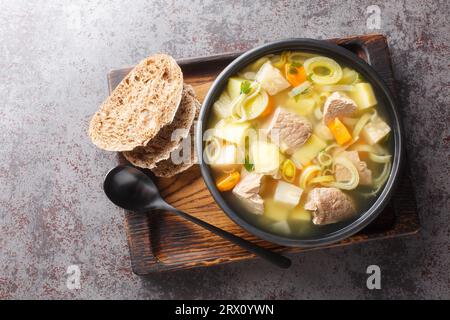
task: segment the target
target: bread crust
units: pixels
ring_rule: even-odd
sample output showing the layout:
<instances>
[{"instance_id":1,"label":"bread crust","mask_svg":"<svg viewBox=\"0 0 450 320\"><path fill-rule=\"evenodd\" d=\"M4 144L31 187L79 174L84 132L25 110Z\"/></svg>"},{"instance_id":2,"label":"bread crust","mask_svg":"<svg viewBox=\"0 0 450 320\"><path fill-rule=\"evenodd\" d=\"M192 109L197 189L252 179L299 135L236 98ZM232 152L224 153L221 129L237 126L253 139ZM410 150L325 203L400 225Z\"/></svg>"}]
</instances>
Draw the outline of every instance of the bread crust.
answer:
<instances>
[{"instance_id":1,"label":"bread crust","mask_svg":"<svg viewBox=\"0 0 450 320\"><path fill-rule=\"evenodd\" d=\"M197 161L197 157L195 147L195 121L194 122L189 131L189 137L186 138L191 140L188 140L186 142L190 143L190 150L191 152L190 157L190 161L184 162L179 164L175 164L170 157L157 163L155 167L151 169L154 174L159 177L163 177L167 178L172 177L180 173L185 171L194 165ZM199 101L196 99L196 110L195 119L196 121L200 111L201 105ZM179 145L173 152L179 154L184 146L184 141L181 141Z\"/></svg>"},{"instance_id":2,"label":"bread crust","mask_svg":"<svg viewBox=\"0 0 450 320\"><path fill-rule=\"evenodd\" d=\"M144 146L157 135L161 128L172 122L182 97L183 83L183 75L181 69L173 58L164 54L155 54L141 61L120 83L100 107L91 120L89 128L89 135L93 143L100 148L109 151L130 151L137 147Z\"/></svg>"},{"instance_id":3,"label":"bread crust","mask_svg":"<svg viewBox=\"0 0 450 320\"><path fill-rule=\"evenodd\" d=\"M131 163L139 167L150 169L154 168L158 162L169 158L172 151L174 151L179 145L182 139L183 139L187 136L196 116L198 102L195 97L195 93L192 86L184 84L181 102L179 107L172 122L161 129L160 132L143 147L138 147L130 151L123 152L124 157Z\"/></svg>"}]
</instances>

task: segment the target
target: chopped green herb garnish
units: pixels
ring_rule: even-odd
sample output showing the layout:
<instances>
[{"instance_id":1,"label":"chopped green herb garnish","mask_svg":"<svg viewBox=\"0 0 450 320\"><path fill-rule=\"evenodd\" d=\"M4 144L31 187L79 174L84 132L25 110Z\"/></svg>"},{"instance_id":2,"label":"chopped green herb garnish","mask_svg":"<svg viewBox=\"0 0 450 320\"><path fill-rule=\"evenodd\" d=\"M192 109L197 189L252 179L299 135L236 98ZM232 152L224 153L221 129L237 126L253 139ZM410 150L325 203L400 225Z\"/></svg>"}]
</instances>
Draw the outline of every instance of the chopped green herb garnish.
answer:
<instances>
[{"instance_id":1,"label":"chopped green herb garnish","mask_svg":"<svg viewBox=\"0 0 450 320\"><path fill-rule=\"evenodd\" d=\"M241 84L240 89L240 93L242 94L246 94L250 93L251 89L251 83L248 81L243 81Z\"/></svg>"},{"instance_id":2,"label":"chopped green herb garnish","mask_svg":"<svg viewBox=\"0 0 450 320\"><path fill-rule=\"evenodd\" d=\"M289 65L289 70L288 70L290 74L297 74L298 72L298 70L296 70L302 66L302 64L298 62L291 62Z\"/></svg>"},{"instance_id":3,"label":"chopped green herb garnish","mask_svg":"<svg viewBox=\"0 0 450 320\"><path fill-rule=\"evenodd\" d=\"M253 171L254 167L254 164L250 163L248 157L245 157L245 159L244 168L249 172Z\"/></svg>"},{"instance_id":4,"label":"chopped green herb garnish","mask_svg":"<svg viewBox=\"0 0 450 320\"><path fill-rule=\"evenodd\" d=\"M306 89L305 90L298 94L293 97L296 102L298 102L299 98L302 96L307 94L311 92L311 87L310 87Z\"/></svg>"},{"instance_id":5,"label":"chopped green herb garnish","mask_svg":"<svg viewBox=\"0 0 450 320\"><path fill-rule=\"evenodd\" d=\"M307 80L309 81L313 81L312 78L313 73L311 73L307 75Z\"/></svg>"}]
</instances>

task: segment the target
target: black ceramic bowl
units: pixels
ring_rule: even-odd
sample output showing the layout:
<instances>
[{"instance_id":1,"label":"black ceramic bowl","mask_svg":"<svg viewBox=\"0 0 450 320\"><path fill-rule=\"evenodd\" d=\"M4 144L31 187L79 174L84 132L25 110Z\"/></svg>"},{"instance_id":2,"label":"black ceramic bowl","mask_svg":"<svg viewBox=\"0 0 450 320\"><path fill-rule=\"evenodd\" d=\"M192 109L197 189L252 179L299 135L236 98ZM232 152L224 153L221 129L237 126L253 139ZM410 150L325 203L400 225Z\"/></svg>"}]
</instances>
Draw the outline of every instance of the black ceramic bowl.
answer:
<instances>
[{"instance_id":1,"label":"black ceramic bowl","mask_svg":"<svg viewBox=\"0 0 450 320\"><path fill-rule=\"evenodd\" d=\"M308 247L319 246L339 241L359 231L373 221L386 205L393 193L396 182L399 176L403 151L402 133L401 126L394 99L390 91L373 68L353 53L335 44L319 40L297 38L279 41L266 44L248 51L237 58L224 69L217 78L210 89L203 103L199 117L199 123L196 134L196 146L202 174L207 186L212 194L215 200L226 214L236 223L254 235L271 242L286 246ZM328 233L322 236L303 239L297 239L285 237L270 233L259 228L247 221L229 205L215 185L210 169L203 159L204 142L202 138L211 112L212 106L225 87L228 79L250 63L265 55L280 52L286 50L295 50L319 54L333 58L354 69L364 76L366 80L372 84L378 100L383 103L390 119L394 149L393 161L390 175L382 191L371 207L360 214L357 218L336 231Z\"/></svg>"}]
</instances>

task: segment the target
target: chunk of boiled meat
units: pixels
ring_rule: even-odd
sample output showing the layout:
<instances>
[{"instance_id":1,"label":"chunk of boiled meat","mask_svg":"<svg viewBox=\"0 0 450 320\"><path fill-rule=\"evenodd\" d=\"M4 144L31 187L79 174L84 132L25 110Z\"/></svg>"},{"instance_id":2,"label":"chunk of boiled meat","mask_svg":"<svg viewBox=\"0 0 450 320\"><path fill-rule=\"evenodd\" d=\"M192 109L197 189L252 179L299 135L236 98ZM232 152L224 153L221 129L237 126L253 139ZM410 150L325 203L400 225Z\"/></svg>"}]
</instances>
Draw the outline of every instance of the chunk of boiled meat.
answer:
<instances>
[{"instance_id":1,"label":"chunk of boiled meat","mask_svg":"<svg viewBox=\"0 0 450 320\"><path fill-rule=\"evenodd\" d=\"M362 185L368 186L372 185L372 172L367 166L366 162L360 160L359 155L357 151L345 151L341 153L340 152L339 156L343 156L350 160L355 166L358 172L359 176L359 184ZM336 181L340 182L345 181L349 181L351 178L351 174L349 170L343 166L339 164L336 165L335 177Z\"/></svg>"},{"instance_id":2,"label":"chunk of boiled meat","mask_svg":"<svg viewBox=\"0 0 450 320\"><path fill-rule=\"evenodd\" d=\"M263 174L249 173L251 174L246 174L234 188L232 191L235 196L240 199L243 206L249 211L256 214L261 215L264 213L264 201L258 192L260 192L262 180L264 176Z\"/></svg>"},{"instance_id":3,"label":"chunk of boiled meat","mask_svg":"<svg viewBox=\"0 0 450 320\"><path fill-rule=\"evenodd\" d=\"M332 188L314 188L309 193L304 208L307 210L313 211L313 223L317 225L324 225L339 222L354 216L356 212L355 205L352 199L346 194L339 189L330 187Z\"/></svg>"},{"instance_id":4,"label":"chunk of boiled meat","mask_svg":"<svg viewBox=\"0 0 450 320\"><path fill-rule=\"evenodd\" d=\"M286 153L291 154L298 148L304 144L310 136L312 132L312 124L305 118L295 113L289 111L281 107L278 107L269 121L267 128L267 134L274 144L278 145L281 150Z\"/></svg>"},{"instance_id":5,"label":"chunk of boiled meat","mask_svg":"<svg viewBox=\"0 0 450 320\"><path fill-rule=\"evenodd\" d=\"M329 96L326 100L324 105L323 118L324 123L327 125L336 118L340 118L351 115L352 113L356 111L357 107L356 103L348 97L338 92L335 92Z\"/></svg>"}]
</instances>

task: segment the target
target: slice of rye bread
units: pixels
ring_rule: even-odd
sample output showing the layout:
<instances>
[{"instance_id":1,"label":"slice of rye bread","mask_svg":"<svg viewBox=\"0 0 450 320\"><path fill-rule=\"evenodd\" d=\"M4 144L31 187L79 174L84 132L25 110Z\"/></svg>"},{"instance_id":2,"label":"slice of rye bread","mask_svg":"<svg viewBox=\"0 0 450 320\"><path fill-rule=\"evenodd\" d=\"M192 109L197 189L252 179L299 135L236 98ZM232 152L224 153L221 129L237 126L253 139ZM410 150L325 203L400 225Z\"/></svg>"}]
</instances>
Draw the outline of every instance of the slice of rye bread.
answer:
<instances>
[{"instance_id":1,"label":"slice of rye bread","mask_svg":"<svg viewBox=\"0 0 450 320\"><path fill-rule=\"evenodd\" d=\"M182 97L183 81L182 71L173 58L164 54L155 54L140 62L120 83L95 114L90 122L89 135L93 143L100 148L109 151L129 151L140 146L144 146L157 135L161 128L172 122Z\"/></svg>"},{"instance_id":2,"label":"slice of rye bread","mask_svg":"<svg viewBox=\"0 0 450 320\"><path fill-rule=\"evenodd\" d=\"M190 160L177 164L172 161L172 157L170 157L157 163L155 168L151 169L154 174L159 177L163 177L167 178L172 177L188 169L194 165L197 161L197 157L195 147L195 120L194 122L189 131L189 136L183 140L180 144L172 153L179 155L182 154L182 149L186 144L190 143ZM195 119L197 120L201 105L199 101L196 98L196 112Z\"/></svg>"},{"instance_id":3,"label":"slice of rye bread","mask_svg":"<svg viewBox=\"0 0 450 320\"><path fill-rule=\"evenodd\" d=\"M194 89L189 85L184 84L182 99L178 109L172 122L161 129L160 132L143 147L138 147L130 151L123 152L124 157L135 166L151 169L155 167L157 162L169 158L171 152L177 148L181 140L187 136L192 125L196 114L198 101L196 99Z\"/></svg>"}]
</instances>

